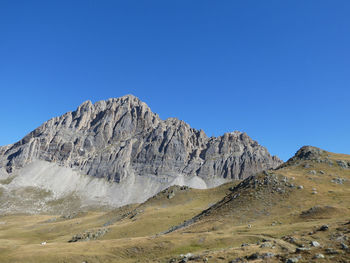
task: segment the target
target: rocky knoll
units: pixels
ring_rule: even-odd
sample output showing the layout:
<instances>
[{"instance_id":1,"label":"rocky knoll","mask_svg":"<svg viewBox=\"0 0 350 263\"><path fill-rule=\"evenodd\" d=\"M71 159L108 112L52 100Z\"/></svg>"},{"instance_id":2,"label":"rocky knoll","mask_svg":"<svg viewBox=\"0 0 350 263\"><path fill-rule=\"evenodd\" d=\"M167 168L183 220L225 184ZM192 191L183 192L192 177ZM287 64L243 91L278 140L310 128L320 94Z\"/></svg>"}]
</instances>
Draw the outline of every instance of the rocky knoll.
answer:
<instances>
[{"instance_id":1,"label":"rocky knoll","mask_svg":"<svg viewBox=\"0 0 350 263\"><path fill-rule=\"evenodd\" d=\"M301 161L309 161L317 163L324 163L329 165L330 166L336 166L336 165L344 169L350 169L350 161L338 159L332 160L328 157L332 156L327 152L319 148L311 146L303 146L303 147L299 149L295 155L282 165L284 167L291 165L296 165L300 164ZM307 164L305 168L307 168L311 164Z\"/></svg>"},{"instance_id":2,"label":"rocky knoll","mask_svg":"<svg viewBox=\"0 0 350 263\"><path fill-rule=\"evenodd\" d=\"M233 179L244 178L259 171L276 167L282 163L280 159L269 154L267 150L245 134L240 132L227 133L219 137L207 137L203 131L191 128L188 124L175 118L161 120L157 114L153 113L147 105L131 94L120 98L97 102L93 105L89 100L80 105L77 110L49 120L30 133L17 143L0 148L0 166L10 174L35 160L42 160L55 163L94 177L105 178L110 181L121 182L130 176L139 175L149 175L156 176L160 180L164 180L173 175L196 176L209 181L216 178L222 178Z\"/></svg>"}]
</instances>

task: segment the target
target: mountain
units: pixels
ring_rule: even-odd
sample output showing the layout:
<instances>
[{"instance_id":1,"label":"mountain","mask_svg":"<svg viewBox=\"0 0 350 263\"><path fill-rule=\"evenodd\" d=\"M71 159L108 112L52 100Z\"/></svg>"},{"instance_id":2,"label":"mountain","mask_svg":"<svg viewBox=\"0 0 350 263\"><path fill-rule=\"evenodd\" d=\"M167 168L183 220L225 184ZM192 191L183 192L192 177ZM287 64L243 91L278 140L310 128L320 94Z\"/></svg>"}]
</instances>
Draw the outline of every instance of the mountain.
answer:
<instances>
[{"instance_id":1,"label":"mountain","mask_svg":"<svg viewBox=\"0 0 350 263\"><path fill-rule=\"evenodd\" d=\"M118 206L135 202L141 202L171 185L186 185L196 188L205 188L212 187L233 179L242 179L261 171L279 166L282 162L278 157L270 155L268 151L244 133L238 132L228 133L218 137L209 137L201 130L192 129L187 123L175 118L162 120L143 102L130 94L120 98L97 102L93 104L89 101L84 102L74 111L52 119L46 122L15 144L0 147L0 178L10 178L5 190L11 191L20 187L36 187L48 191L57 199L73 193L84 200L93 201L97 204L114 205Z\"/></svg>"}]
</instances>

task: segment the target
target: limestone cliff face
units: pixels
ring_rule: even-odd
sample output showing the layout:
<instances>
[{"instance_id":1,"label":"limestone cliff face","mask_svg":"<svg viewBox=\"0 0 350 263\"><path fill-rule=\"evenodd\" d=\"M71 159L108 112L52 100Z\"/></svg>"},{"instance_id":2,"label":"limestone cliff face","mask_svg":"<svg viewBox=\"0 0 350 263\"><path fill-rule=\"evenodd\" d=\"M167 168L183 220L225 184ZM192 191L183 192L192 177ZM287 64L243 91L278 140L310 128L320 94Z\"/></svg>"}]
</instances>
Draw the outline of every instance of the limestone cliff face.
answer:
<instances>
[{"instance_id":1,"label":"limestone cliff face","mask_svg":"<svg viewBox=\"0 0 350 263\"><path fill-rule=\"evenodd\" d=\"M265 169L274 168L283 162L279 159L269 154L267 150L245 134L239 132L227 133L219 137L207 137L204 132L192 128L186 123L175 118L170 118L164 121L160 119L158 115L152 112L148 106L133 95L128 95L120 98L97 102L93 104L89 101L85 102L74 111L49 120L16 143L11 145L0 147L0 167L11 173L35 160L43 160L56 163L62 166L71 168L83 174L106 179L110 181L120 182L135 175L145 176L149 175L156 176L162 179L172 175L197 176L208 180L218 178L236 179L243 178Z\"/></svg>"}]
</instances>

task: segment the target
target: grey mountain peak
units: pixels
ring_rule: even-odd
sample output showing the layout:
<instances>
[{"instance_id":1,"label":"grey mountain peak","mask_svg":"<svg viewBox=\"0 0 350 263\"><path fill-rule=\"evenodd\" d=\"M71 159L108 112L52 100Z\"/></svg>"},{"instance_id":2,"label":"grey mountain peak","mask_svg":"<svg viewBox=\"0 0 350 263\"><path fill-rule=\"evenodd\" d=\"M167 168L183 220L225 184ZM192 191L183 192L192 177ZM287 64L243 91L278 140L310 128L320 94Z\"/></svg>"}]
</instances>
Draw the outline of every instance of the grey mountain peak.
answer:
<instances>
[{"instance_id":1,"label":"grey mountain peak","mask_svg":"<svg viewBox=\"0 0 350 263\"><path fill-rule=\"evenodd\" d=\"M59 117L52 118L14 144L0 147L0 172L16 175L25 167L36 161L42 161L64 167L82 175L88 175L94 178L103 178L110 182L132 184L141 178L146 179L152 178L158 183L174 181L172 182L185 185L188 178L196 178L210 187L231 179L241 179L263 170L277 167L283 162L277 157L271 156L266 149L250 138L247 134L236 131L217 137L208 137L203 131L191 128L186 122L173 118L162 120L143 102L133 95L127 95L122 97L99 101L94 104L90 101L85 101L75 111L66 113ZM155 187L149 184L144 187Z\"/></svg>"},{"instance_id":2,"label":"grey mountain peak","mask_svg":"<svg viewBox=\"0 0 350 263\"><path fill-rule=\"evenodd\" d=\"M143 102L133 95L127 95L122 97L99 101L93 104L88 100L83 103L74 111L51 119L30 133L17 143L0 149L1 166L5 167L8 172L21 167L35 159L39 159L57 163L63 166L71 167L91 176L102 177L118 182L124 179L131 171L141 175L148 174L159 175L174 174L195 175L205 178L219 177L236 179L245 177L261 170L275 167L282 162L276 157L272 157L266 149L250 138L247 134L236 131L231 133L226 133L222 136L208 138L204 132L192 128L186 123L175 118L169 118L163 121Z\"/></svg>"}]
</instances>

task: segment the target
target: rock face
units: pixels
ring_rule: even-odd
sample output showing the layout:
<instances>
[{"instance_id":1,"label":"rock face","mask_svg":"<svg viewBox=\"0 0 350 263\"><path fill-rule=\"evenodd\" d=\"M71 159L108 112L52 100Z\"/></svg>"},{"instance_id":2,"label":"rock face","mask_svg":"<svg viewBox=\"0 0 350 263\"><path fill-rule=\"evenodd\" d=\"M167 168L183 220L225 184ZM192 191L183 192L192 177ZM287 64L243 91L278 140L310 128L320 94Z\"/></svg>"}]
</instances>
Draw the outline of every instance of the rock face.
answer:
<instances>
[{"instance_id":1,"label":"rock face","mask_svg":"<svg viewBox=\"0 0 350 263\"><path fill-rule=\"evenodd\" d=\"M0 148L0 165L10 174L35 160L43 160L56 163L94 177L105 178L110 181L121 182L130 176L137 175L145 176L150 175L158 176L159 180L166 180L167 176L172 175L197 176L206 180L218 178L235 179L240 179L265 169L274 168L283 162L279 159L269 154L267 150L245 134L239 132L227 133L219 137L207 137L204 132L193 129L186 123L175 118L170 118L164 121L159 118L157 114L153 113L147 105L131 94L120 98L97 102L93 104L89 101L85 102L74 111L52 119L48 121L30 133L17 143Z\"/></svg>"}]
</instances>

